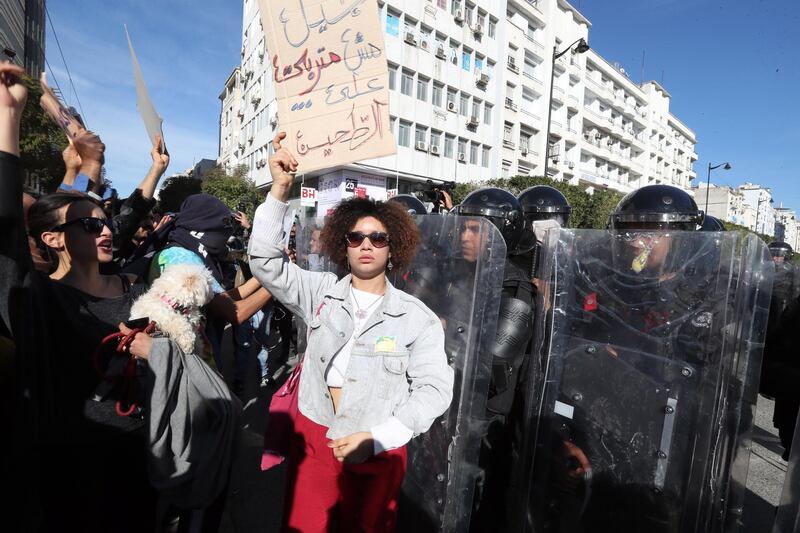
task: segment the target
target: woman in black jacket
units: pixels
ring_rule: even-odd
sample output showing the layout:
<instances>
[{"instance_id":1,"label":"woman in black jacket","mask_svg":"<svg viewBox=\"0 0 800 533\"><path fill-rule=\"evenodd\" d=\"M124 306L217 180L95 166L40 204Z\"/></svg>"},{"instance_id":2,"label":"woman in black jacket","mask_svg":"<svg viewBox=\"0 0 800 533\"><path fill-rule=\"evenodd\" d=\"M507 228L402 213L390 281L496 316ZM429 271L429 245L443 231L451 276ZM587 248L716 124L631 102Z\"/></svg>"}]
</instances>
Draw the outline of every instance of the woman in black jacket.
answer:
<instances>
[{"instance_id":1,"label":"woman in black jacket","mask_svg":"<svg viewBox=\"0 0 800 533\"><path fill-rule=\"evenodd\" d=\"M4 519L27 530L92 531L152 531L155 526L156 494L147 481L145 420L140 416L117 416L114 403L123 396L119 386L101 379L91 364L94 349L106 335L117 331L119 323L128 319L132 301L146 289L123 276L101 276L100 264L112 260L112 233L103 210L85 196L71 193L54 194L37 201L28 212L31 233L46 257L57 265L51 275L34 270L23 217L22 200L22 177L19 155L19 123L28 94L19 80L23 70L8 63L0 63L0 258L0 328L15 341L14 420L5 424L4 445L12 448L11 454L4 454L4 485L14 488L14 499L4 501L12 506Z\"/></svg>"}]
</instances>

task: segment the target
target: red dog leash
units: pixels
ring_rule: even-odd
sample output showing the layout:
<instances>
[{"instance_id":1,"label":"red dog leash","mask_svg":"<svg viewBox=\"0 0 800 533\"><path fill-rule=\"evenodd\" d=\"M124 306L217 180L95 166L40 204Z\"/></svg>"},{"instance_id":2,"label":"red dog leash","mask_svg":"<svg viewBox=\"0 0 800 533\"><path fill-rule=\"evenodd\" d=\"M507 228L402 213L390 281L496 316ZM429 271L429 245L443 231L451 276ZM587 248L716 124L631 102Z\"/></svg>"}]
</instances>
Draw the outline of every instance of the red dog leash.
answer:
<instances>
[{"instance_id":1,"label":"red dog leash","mask_svg":"<svg viewBox=\"0 0 800 533\"><path fill-rule=\"evenodd\" d=\"M136 357L129 353L129 348L135 336L139 333L151 334L156 328L155 322L151 321L145 328L133 328L128 334L118 332L108 335L98 344L93 355L93 366L99 377L107 381L113 381L119 378L123 379L120 399L116 403L116 411L119 416L129 416L134 412L137 406L133 398L137 369ZM128 355L128 360L122 375L108 375L101 365L101 357L104 346L119 338L115 352ZM123 410L123 399L128 403L129 407Z\"/></svg>"}]
</instances>

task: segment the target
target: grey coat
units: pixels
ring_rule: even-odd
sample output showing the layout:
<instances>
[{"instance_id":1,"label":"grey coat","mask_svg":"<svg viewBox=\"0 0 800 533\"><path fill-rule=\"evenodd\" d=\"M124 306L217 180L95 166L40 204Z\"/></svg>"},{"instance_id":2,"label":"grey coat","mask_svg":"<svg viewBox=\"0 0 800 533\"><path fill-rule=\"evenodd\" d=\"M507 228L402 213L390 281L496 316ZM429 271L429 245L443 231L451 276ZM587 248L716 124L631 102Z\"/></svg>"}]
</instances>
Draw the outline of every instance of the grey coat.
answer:
<instances>
[{"instance_id":1,"label":"grey coat","mask_svg":"<svg viewBox=\"0 0 800 533\"><path fill-rule=\"evenodd\" d=\"M340 280L332 273L308 272L285 260L281 235L283 218L288 206L269 196L256 212L251 240L251 271L264 287L308 325L308 342L300 384L298 407L302 414L316 423L328 427L327 438L335 439L369 429L395 416L416 435L427 431L435 419L447 410L452 399L454 375L447 362L444 346L444 332L439 318L420 301L387 283L384 299L369 319L355 341L347 368L339 408L335 415L325 379L326 371L334 356L346 345L353 333L353 310L348 296L351 280L349 275Z\"/></svg>"}]
</instances>

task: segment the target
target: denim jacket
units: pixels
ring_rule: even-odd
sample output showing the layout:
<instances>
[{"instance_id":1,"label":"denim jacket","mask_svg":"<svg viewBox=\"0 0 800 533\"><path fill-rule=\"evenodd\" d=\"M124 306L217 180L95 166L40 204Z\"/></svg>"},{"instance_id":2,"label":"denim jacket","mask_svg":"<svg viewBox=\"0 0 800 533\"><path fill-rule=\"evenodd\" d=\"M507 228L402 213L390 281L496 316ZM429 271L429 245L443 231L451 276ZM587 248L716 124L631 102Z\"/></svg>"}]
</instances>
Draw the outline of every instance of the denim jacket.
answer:
<instances>
[{"instance_id":1,"label":"denim jacket","mask_svg":"<svg viewBox=\"0 0 800 533\"><path fill-rule=\"evenodd\" d=\"M394 416L417 435L426 432L436 418L446 411L452 399L454 375L447 362L444 346L444 332L439 318L420 301L387 283L384 298L355 341L347 368L338 411L334 412L325 377L326 371L332 360L352 337L354 312L349 298L350 274L339 281L334 273L309 272L284 259L282 233L283 219L288 206L269 195L256 212L250 246L250 266L254 276L280 301L308 324L308 343L301 375L298 403L300 412L315 423L328 427L327 438L335 439L370 429Z\"/></svg>"}]
</instances>

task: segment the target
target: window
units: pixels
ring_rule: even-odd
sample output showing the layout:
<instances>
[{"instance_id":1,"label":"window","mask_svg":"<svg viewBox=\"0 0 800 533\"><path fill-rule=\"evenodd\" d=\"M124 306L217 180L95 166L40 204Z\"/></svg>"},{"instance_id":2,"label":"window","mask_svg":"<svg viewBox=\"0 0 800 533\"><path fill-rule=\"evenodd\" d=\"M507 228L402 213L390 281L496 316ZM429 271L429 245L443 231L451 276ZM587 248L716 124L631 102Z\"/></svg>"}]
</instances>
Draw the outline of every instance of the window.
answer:
<instances>
[{"instance_id":1,"label":"window","mask_svg":"<svg viewBox=\"0 0 800 533\"><path fill-rule=\"evenodd\" d=\"M448 92L447 97L448 108L455 106L456 102L456 92L454 89L448 88Z\"/></svg>"},{"instance_id":2,"label":"window","mask_svg":"<svg viewBox=\"0 0 800 533\"><path fill-rule=\"evenodd\" d=\"M506 122L504 125L504 132L503 139L504 141L513 142L513 125L509 123Z\"/></svg>"},{"instance_id":3,"label":"window","mask_svg":"<svg viewBox=\"0 0 800 533\"><path fill-rule=\"evenodd\" d=\"M433 86L432 97L432 104L437 107L441 107L442 105L443 90L444 86L435 82L434 82Z\"/></svg>"},{"instance_id":4,"label":"window","mask_svg":"<svg viewBox=\"0 0 800 533\"><path fill-rule=\"evenodd\" d=\"M491 125L492 109L493 106L487 103L484 106L484 115L483 120L485 125Z\"/></svg>"},{"instance_id":5,"label":"window","mask_svg":"<svg viewBox=\"0 0 800 533\"><path fill-rule=\"evenodd\" d=\"M446 135L445 137L444 152L444 156L448 158L453 158L454 143L455 139L454 136Z\"/></svg>"},{"instance_id":6,"label":"window","mask_svg":"<svg viewBox=\"0 0 800 533\"><path fill-rule=\"evenodd\" d=\"M389 89L392 90L396 90L396 86L397 68L396 66L389 65Z\"/></svg>"},{"instance_id":7,"label":"window","mask_svg":"<svg viewBox=\"0 0 800 533\"><path fill-rule=\"evenodd\" d=\"M474 117L480 117L480 109L481 101L477 99L473 99L471 116Z\"/></svg>"},{"instance_id":8,"label":"window","mask_svg":"<svg viewBox=\"0 0 800 533\"><path fill-rule=\"evenodd\" d=\"M399 37L399 19L397 16L387 12L386 21L386 29L387 33L395 37Z\"/></svg>"},{"instance_id":9,"label":"window","mask_svg":"<svg viewBox=\"0 0 800 533\"><path fill-rule=\"evenodd\" d=\"M427 135L427 128L421 125L417 125L415 131L415 143L419 144L420 143L425 143Z\"/></svg>"},{"instance_id":10,"label":"window","mask_svg":"<svg viewBox=\"0 0 800 533\"><path fill-rule=\"evenodd\" d=\"M403 70L402 74L401 85L401 93L408 96L412 96L413 86L413 75L411 72Z\"/></svg>"},{"instance_id":11,"label":"window","mask_svg":"<svg viewBox=\"0 0 800 533\"><path fill-rule=\"evenodd\" d=\"M466 49L462 51L462 69L466 71L470 71L471 69L471 52Z\"/></svg>"},{"instance_id":12,"label":"window","mask_svg":"<svg viewBox=\"0 0 800 533\"><path fill-rule=\"evenodd\" d=\"M437 6L441 9L446 10L447 4L447 0L437 0Z\"/></svg>"},{"instance_id":13,"label":"window","mask_svg":"<svg viewBox=\"0 0 800 533\"><path fill-rule=\"evenodd\" d=\"M435 146L435 147L439 148L440 146L442 133L438 131L434 130L431 130L430 135L430 144L431 148Z\"/></svg>"},{"instance_id":14,"label":"window","mask_svg":"<svg viewBox=\"0 0 800 533\"><path fill-rule=\"evenodd\" d=\"M489 166L490 152L490 147L484 145L482 148L482 160L481 164L484 168L488 168Z\"/></svg>"},{"instance_id":15,"label":"window","mask_svg":"<svg viewBox=\"0 0 800 533\"><path fill-rule=\"evenodd\" d=\"M428 99L428 90L429 80L418 75L417 86L417 99L426 103Z\"/></svg>"},{"instance_id":16,"label":"window","mask_svg":"<svg viewBox=\"0 0 800 533\"><path fill-rule=\"evenodd\" d=\"M459 138L458 141L458 152L459 156L464 155L466 155L466 146L467 142L464 138Z\"/></svg>"},{"instance_id":17,"label":"window","mask_svg":"<svg viewBox=\"0 0 800 533\"><path fill-rule=\"evenodd\" d=\"M470 164L478 164L478 160L479 144L474 142L470 143L470 149L469 160Z\"/></svg>"},{"instance_id":18,"label":"window","mask_svg":"<svg viewBox=\"0 0 800 533\"><path fill-rule=\"evenodd\" d=\"M463 116L467 116L469 105L469 95L462 92L460 96L459 114Z\"/></svg>"},{"instance_id":19,"label":"window","mask_svg":"<svg viewBox=\"0 0 800 533\"><path fill-rule=\"evenodd\" d=\"M399 127L398 143L400 146L409 147L410 145L410 138L411 124L405 121L401 121Z\"/></svg>"},{"instance_id":20,"label":"window","mask_svg":"<svg viewBox=\"0 0 800 533\"><path fill-rule=\"evenodd\" d=\"M457 0L453 0L451 3L451 10L450 10L452 15L455 16L457 12L461 9L461 5L459 1Z\"/></svg>"},{"instance_id":21,"label":"window","mask_svg":"<svg viewBox=\"0 0 800 533\"><path fill-rule=\"evenodd\" d=\"M528 150L530 146L530 140L531 136L526 133L522 132L520 133L519 144L521 149L523 149Z\"/></svg>"},{"instance_id":22,"label":"window","mask_svg":"<svg viewBox=\"0 0 800 533\"><path fill-rule=\"evenodd\" d=\"M473 14L474 8L470 6L467 6L465 10L465 21L468 25L472 26Z\"/></svg>"},{"instance_id":23,"label":"window","mask_svg":"<svg viewBox=\"0 0 800 533\"><path fill-rule=\"evenodd\" d=\"M496 23L497 21L492 17L490 17L487 29L487 33L488 37L493 38L495 38L496 32Z\"/></svg>"},{"instance_id":24,"label":"window","mask_svg":"<svg viewBox=\"0 0 800 533\"><path fill-rule=\"evenodd\" d=\"M475 59L474 63L475 71L476 74L480 74L482 72L483 68L483 58L479 56L477 53Z\"/></svg>"}]
</instances>

